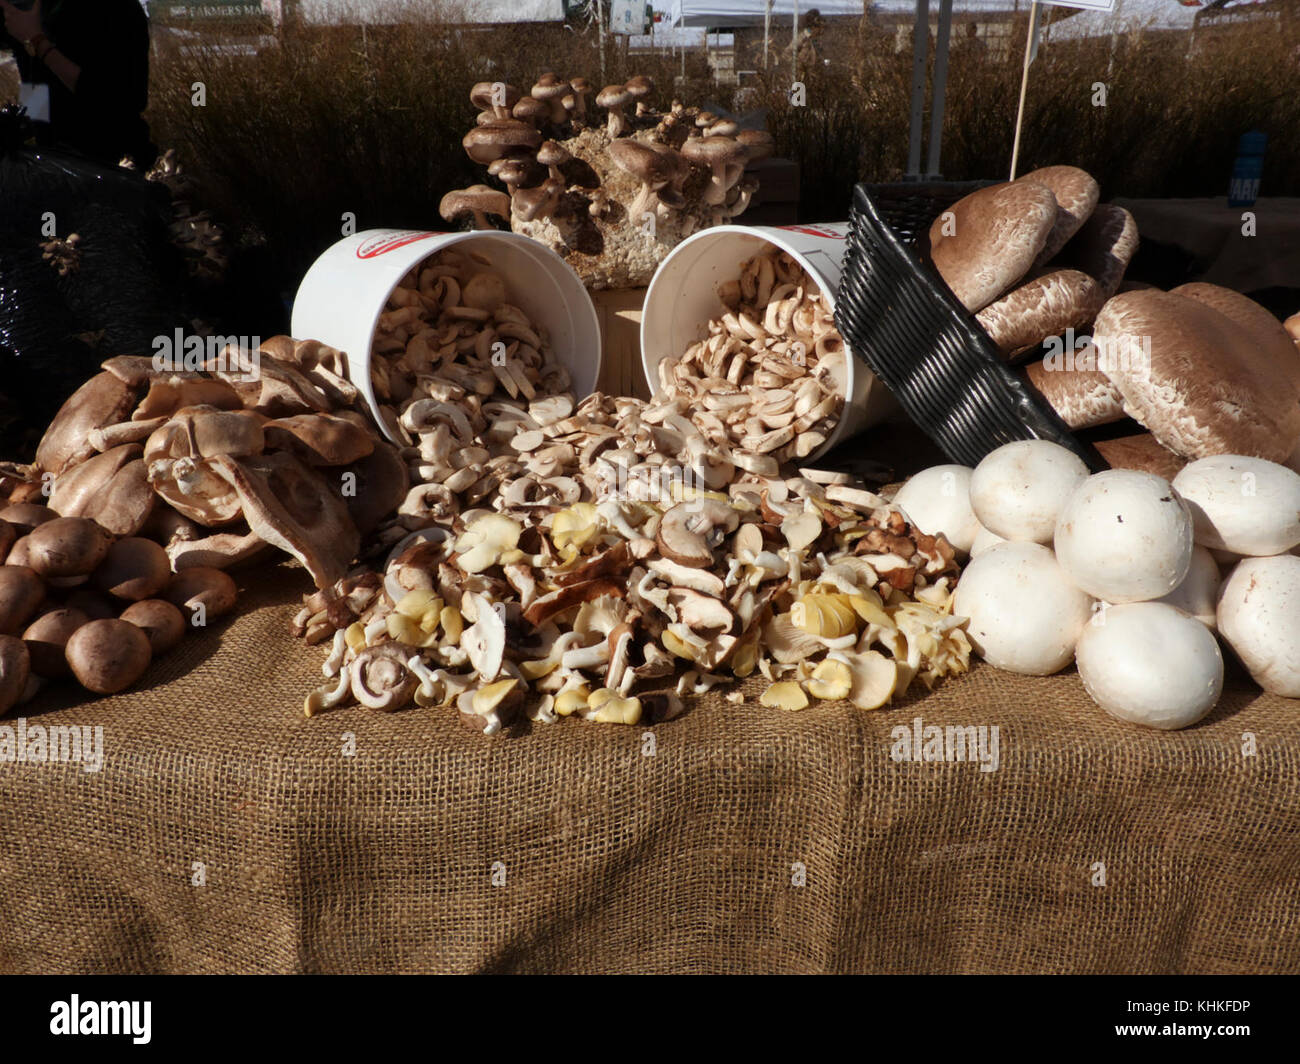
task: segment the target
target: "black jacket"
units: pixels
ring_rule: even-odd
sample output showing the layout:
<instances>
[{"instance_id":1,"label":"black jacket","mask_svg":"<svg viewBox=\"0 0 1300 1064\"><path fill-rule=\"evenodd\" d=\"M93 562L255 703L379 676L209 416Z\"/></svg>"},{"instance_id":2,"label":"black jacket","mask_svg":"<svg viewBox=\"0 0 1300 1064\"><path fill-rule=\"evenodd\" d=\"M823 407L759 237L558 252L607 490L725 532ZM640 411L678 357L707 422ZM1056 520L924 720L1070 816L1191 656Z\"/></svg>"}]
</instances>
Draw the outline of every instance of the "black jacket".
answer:
<instances>
[{"instance_id":1,"label":"black jacket","mask_svg":"<svg viewBox=\"0 0 1300 1064\"><path fill-rule=\"evenodd\" d=\"M114 163L129 153L141 168L148 168L158 155L141 114L148 103L149 26L139 0L42 0L43 31L60 52L82 69L74 94L44 64L29 56L22 44L6 35L0 23L0 42L13 50L23 82L49 85L51 126L46 139L74 148L104 163Z\"/></svg>"}]
</instances>

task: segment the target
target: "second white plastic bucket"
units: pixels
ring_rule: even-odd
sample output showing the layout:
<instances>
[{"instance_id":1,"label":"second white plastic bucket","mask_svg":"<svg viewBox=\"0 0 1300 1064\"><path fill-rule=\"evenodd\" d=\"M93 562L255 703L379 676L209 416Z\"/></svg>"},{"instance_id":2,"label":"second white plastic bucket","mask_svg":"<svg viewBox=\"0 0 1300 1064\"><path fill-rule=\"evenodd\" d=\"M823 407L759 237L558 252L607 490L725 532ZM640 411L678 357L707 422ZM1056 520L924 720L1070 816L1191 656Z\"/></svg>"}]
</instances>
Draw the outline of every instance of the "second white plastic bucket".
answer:
<instances>
[{"instance_id":1,"label":"second white plastic bucket","mask_svg":"<svg viewBox=\"0 0 1300 1064\"><path fill-rule=\"evenodd\" d=\"M668 255L656 271L647 290L641 324L642 359L651 394L659 390L658 365L664 358L681 356L693 342L705 338L707 322L720 316L725 310L716 292L719 284L738 278L742 262L773 244L792 255L818 284L829 307L833 309L847 243L848 222L778 227L726 225L709 228L685 240ZM839 421L824 446L808 458L814 460L838 444L878 422L895 409L897 403L866 365L849 351L841 383L845 402Z\"/></svg>"},{"instance_id":2,"label":"second white plastic bucket","mask_svg":"<svg viewBox=\"0 0 1300 1064\"><path fill-rule=\"evenodd\" d=\"M290 330L295 337L319 341L347 353L352 380L364 396L376 420L392 438L373 394L370 366L372 338L381 313L397 284L420 261L458 244L484 255L506 280L511 300L547 333L554 355L570 372L574 397L580 400L594 391L601 367L602 349L598 315L582 282L567 264L544 245L519 234L495 230L446 233L376 228L345 237L323 252L308 270L296 293Z\"/></svg>"}]
</instances>

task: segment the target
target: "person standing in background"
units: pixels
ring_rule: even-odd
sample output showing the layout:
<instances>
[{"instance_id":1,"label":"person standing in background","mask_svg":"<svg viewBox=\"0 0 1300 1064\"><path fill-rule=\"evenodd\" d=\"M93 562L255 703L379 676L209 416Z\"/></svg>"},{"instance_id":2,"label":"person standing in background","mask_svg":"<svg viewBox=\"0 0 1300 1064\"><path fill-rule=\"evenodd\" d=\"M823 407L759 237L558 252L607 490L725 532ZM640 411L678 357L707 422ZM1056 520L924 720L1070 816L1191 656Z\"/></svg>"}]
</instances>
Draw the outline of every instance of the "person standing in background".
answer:
<instances>
[{"instance_id":1,"label":"person standing in background","mask_svg":"<svg viewBox=\"0 0 1300 1064\"><path fill-rule=\"evenodd\" d=\"M142 115L148 101L149 25L138 0L0 0L4 25L0 44L13 50L21 78L20 101L37 124L39 141L73 149L111 166L129 156L140 171L150 168L158 155Z\"/></svg>"}]
</instances>

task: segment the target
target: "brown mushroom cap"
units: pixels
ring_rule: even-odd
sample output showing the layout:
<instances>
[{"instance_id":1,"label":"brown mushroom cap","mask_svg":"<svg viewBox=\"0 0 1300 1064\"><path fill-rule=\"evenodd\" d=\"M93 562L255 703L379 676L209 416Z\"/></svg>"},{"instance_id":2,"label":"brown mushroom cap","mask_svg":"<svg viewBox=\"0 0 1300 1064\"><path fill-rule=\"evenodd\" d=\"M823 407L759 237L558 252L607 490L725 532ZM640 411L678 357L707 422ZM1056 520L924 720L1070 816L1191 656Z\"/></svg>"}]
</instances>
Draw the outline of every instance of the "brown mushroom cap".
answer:
<instances>
[{"instance_id":1,"label":"brown mushroom cap","mask_svg":"<svg viewBox=\"0 0 1300 1064\"><path fill-rule=\"evenodd\" d=\"M111 372L101 372L87 381L66 400L48 427L36 452L36 465L43 471L59 476L72 466L95 454L88 436L92 430L115 424L128 419L136 402L136 391Z\"/></svg>"},{"instance_id":2,"label":"brown mushroom cap","mask_svg":"<svg viewBox=\"0 0 1300 1064\"><path fill-rule=\"evenodd\" d=\"M1073 166L1057 165L1038 169L1023 175L1016 181L1038 184L1050 190L1058 203L1055 223L1034 265L1042 266L1051 260L1079 230L1092 214L1098 203L1100 191L1098 183L1084 170Z\"/></svg>"},{"instance_id":3,"label":"brown mushroom cap","mask_svg":"<svg viewBox=\"0 0 1300 1064\"><path fill-rule=\"evenodd\" d=\"M1187 460L1167 449L1149 431L1097 442L1096 447L1112 468L1134 470L1151 473L1169 480L1173 479L1187 463Z\"/></svg>"},{"instance_id":4,"label":"brown mushroom cap","mask_svg":"<svg viewBox=\"0 0 1300 1064\"><path fill-rule=\"evenodd\" d=\"M1296 313L1287 318L1283 324L1284 328L1292 339L1298 344L1300 344L1300 313ZM1 512L0 516L4 516Z\"/></svg>"},{"instance_id":5,"label":"brown mushroom cap","mask_svg":"<svg viewBox=\"0 0 1300 1064\"><path fill-rule=\"evenodd\" d=\"M609 109L625 107L633 98L624 85L609 85L601 89L597 96L596 101L599 106Z\"/></svg>"},{"instance_id":6,"label":"brown mushroom cap","mask_svg":"<svg viewBox=\"0 0 1300 1064\"><path fill-rule=\"evenodd\" d=\"M1037 347L1048 337L1061 336L1069 329L1082 329L1094 320L1106 300L1096 279L1077 270L1057 269L1042 274L1013 289L980 311L975 317L1005 357L1013 358Z\"/></svg>"},{"instance_id":7,"label":"brown mushroom cap","mask_svg":"<svg viewBox=\"0 0 1300 1064\"><path fill-rule=\"evenodd\" d=\"M173 574L162 596L169 602L181 608L187 616L192 616L195 606L203 605L208 620L221 616L233 609L237 596L237 588L232 578L223 571L209 567L192 567Z\"/></svg>"},{"instance_id":8,"label":"brown mushroom cap","mask_svg":"<svg viewBox=\"0 0 1300 1064\"><path fill-rule=\"evenodd\" d=\"M56 480L49 506L63 516L91 518L111 534L121 536L136 535L144 525L156 505L157 497L148 481L148 469L141 457L144 449L137 442L112 448L73 468Z\"/></svg>"},{"instance_id":9,"label":"brown mushroom cap","mask_svg":"<svg viewBox=\"0 0 1300 1064\"><path fill-rule=\"evenodd\" d=\"M61 516L46 505L28 502L10 504L0 509L0 518L16 529L19 535L26 535L37 525Z\"/></svg>"},{"instance_id":10,"label":"brown mushroom cap","mask_svg":"<svg viewBox=\"0 0 1300 1064\"><path fill-rule=\"evenodd\" d=\"M550 108L548 104L531 96L525 96L515 103L512 110L513 117L520 121L535 124L546 119L550 114Z\"/></svg>"},{"instance_id":11,"label":"brown mushroom cap","mask_svg":"<svg viewBox=\"0 0 1300 1064\"><path fill-rule=\"evenodd\" d=\"M544 183L534 188L517 189L512 199L514 213L522 220L526 222L548 217L554 212L564 191L563 181L549 177Z\"/></svg>"},{"instance_id":12,"label":"brown mushroom cap","mask_svg":"<svg viewBox=\"0 0 1300 1064\"><path fill-rule=\"evenodd\" d=\"M37 526L30 534L28 550L31 568L39 575L48 579L57 579L89 575L107 555L112 539L94 520L78 517L61 517Z\"/></svg>"},{"instance_id":13,"label":"brown mushroom cap","mask_svg":"<svg viewBox=\"0 0 1300 1064\"><path fill-rule=\"evenodd\" d=\"M1059 264L1072 266L1094 277L1100 284L1108 299L1119 291L1127 268L1137 249L1139 240L1137 225L1132 215L1124 208L1111 204L1100 204L1075 236L1063 250L1059 258Z\"/></svg>"},{"instance_id":14,"label":"brown mushroom cap","mask_svg":"<svg viewBox=\"0 0 1300 1064\"><path fill-rule=\"evenodd\" d=\"M0 567L0 634L12 635L22 630L36 611L45 596L45 586L39 575L29 567L9 564Z\"/></svg>"},{"instance_id":15,"label":"brown mushroom cap","mask_svg":"<svg viewBox=\"0 0 1300 1064\"><path fill-rule=\"evenodd\" d=\"M934 266L959 301L971 312L978 312L1025 276L1042 250L1057 218L1057 202L1049 188L1031 182L1001 183L970 193L936 218L930 229L931 258Z\"/></svg>"},{"instance_id":16,"label":"brown mushroom cap","mask_svg":"<svg viewBox=\"0 0 1300 1064\"><path fill-rule=\"evenodd\" d=\"M66 644L65 657L75 677L87 689L98 694L111 694L122 690L136 682L148 668L152 655L148 638L141 629L126 621L111 618L91 621L76 630Z\"/></svg>"},{"instance_id":17,"label":"brown mushroom cap","mask_svg":"<svg viewBox=\"0 0 1300 1064\"><path fill-rule=\"evenodd\" d=\"M445 194L440 202L439 211L442 217L450 223L469 215L473 215L476 224L483 225L485 216L489 214L505 219L509 218L510 200L506 194L485 185L477 184L461 190L454 190Z\"/></svg>"},{"instance_id":18,"label":"brown mushroom cap","mask_svg":"<svg viewBox=\"0 0 1300 1064\"><path fill-rule=\"evenodd\" d=\"M143 631L149 641L153 657L158 657L168 652L182 640L186 627L185 617L175 605L162 599L146 599L132 604L123 611L120 619L134 625Z\"/></svg>"},{"instance_id":19,"label":"brown mushroom cap","mask_svg":"<svg viewBox=\"0 0 1300 1064\"><path fill-rule=\"evenodd\" d=\"M470 130L461 141L469 159L485 165L505 155L530 153L538 148L542 139L540 132L529 124L512 119L496 120Z\"/></svg>"},{"instance_id":20,"label":"brown mushroom cap","mask_svg":"<svg viewBox=\"0 0 1300 1064\"><path fill-rule=\"evenodd\" d=\"M1286 368L1296 389L1300 394L1300 353L1284 326L1265 308L1248 297L1231 289L1208 283L1198 282L1181 285L1171 290L1170 294L1190 298L1223 314L1249 335L1258 347L1260 357L1275 359L1281 367Z\"/></svg>"},{"instance_id":21,"label":"brown mushroom cap","mask_svg":"<svg viewBox=\"0 0 1300 1064\"><path fill-rule=\"evenodd\" d=\"M30 658L27 646L22 640L10 635L0 635L0 718L15 706L25 693L30 672Z\"/></svg>"},{"instance_id":22,"label":"brown mushroom cap","mask_svg":"<svg viewBox=\"0 0 1300 1064\"><path fill-rule=\"evenodd\" d=\"M163 547L153 541L138 537L127 537L112 544L103 560L93 573L92 581L95 586L116 598L131 601L137 601L155 596L166 586L171 577L169 559Z\"/></svg>"},{"instance_id":23,"label":"brown mushroom cap","mask_svg":"<svg viewBox=\"0 0 1300 1064\"><path fill-rule=\"evenodd\" d=\"M1154 289L1121 294L1106 302L1092 330L1103 359L1101 368L1123 394L1126 411L1147 427L1166 448L1191 459L1226 453L1252 456L1283 463L1300 441L1300 397L1290 368L1273 353L1261 351L1257 337L1220 312L1194 299ZM1142 352L1149 341L1150 365Z\"/></svg>"},{"instance_id":24,"label":"brown mushroom cap","mask_svg":"<svg viewBox=\"0 0 1300 1064\"><path fill-rule=\"evenodd\" d=\"M24 535L16 539L10 547L5 560L6 565L11 566L30 567L30 535Z\"/></svg>"},{"instance_id":25,"label":"brown mushroom cap","mask_svg":"<svg viewBox=\"0 0 1300 1064\"><path fill-rule=\"evenodd\" d=\"M278 419L267 422L264 429L268 450L289 450L309 465L320 466L346 465L361 459L373 451L376 439L368 429L346 418L327 414L310 414Z\"/></svg>"},{"instance_id":26,"label":"brown mushroom cap","mask_svg":"<svg viewBox=\"0 0 1300 1064\"><path fill-rule=\"evenodd\" d=\"M69 669L65 655L66 644L71 635L91 620L84 612L74 607L63 606L52 609L38 616L24 631L22 637L28 648L32 671L42 677L52 678L68 675Z\"/></svg>"},{"instance_id":27,"label":"brown mushroom cap","mask_svg":"<svg viewBox=\"0 0 1300 1064\"><path fill-rule=\"evenodd\" d=\"M669 156L633 139L625 138L610 143L608 151L611 158L619 167L652 187L662 186L675 175L675 169Z\"/></svg>"},{"instance_id":28,"label":"brown mushroom cap","mask_svg":"<svg viewBox=\"0 0 1300 1064\"><path fill-rule=\"evenodd\" d=\"M0 563L3 563L9 552L13 544L18 537L18 532L15 527L2 519L0 519Z\"/></svg>"},{"instance_id":29,"label":"brown mushroom cap","mask_svg":"<svg viewBox=\"0 0 1300 1064\"><path fill-rule=\"evenodd\" d=\"M409 469L396 447L381 440L370 455L351 466L349 470L356 475L356 493L344 499L351 519L363 536L368 535L403 502L410 487Z\"/></svg>"},{"instance_id":30,"label":"brown mushroom cap","mask_svg":"<svg viewBox=\"0 0 1300 1064\"><path fill-rule=\"evenodd\" d=\"M1027 365L1026 371L1030 384L1071 429L1081 429L1110 423L1124 418L1123 397L1113 382L1096 367L1095 348L1089 343L1075 351L1074 366L1050 368L1042 361Z\"/></svg>"},{"instance_id":31,"label":"brown mushroom cap","mask_svg":"<svg viewBox=\"0 0 1300 1064\"><path fill-rule=\"evenodd\" d=\"M538 163L547 167L558 167L570 158L570 153L554 140L546 140L540 145L536 158Z\"/></svg>"}]
</instances>

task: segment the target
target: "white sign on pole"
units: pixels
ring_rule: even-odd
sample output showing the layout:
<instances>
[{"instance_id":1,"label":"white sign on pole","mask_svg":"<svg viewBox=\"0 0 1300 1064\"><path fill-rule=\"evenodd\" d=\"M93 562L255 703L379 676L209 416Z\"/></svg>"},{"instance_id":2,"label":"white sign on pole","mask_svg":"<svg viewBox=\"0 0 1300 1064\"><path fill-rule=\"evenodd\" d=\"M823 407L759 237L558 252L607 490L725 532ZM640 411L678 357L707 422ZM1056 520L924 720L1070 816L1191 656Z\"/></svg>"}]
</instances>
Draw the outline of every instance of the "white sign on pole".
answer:
<instances>
[{"instance_id":1,"label":"white sign on pole","mask_svg":"<svg viewBox=\"0 0 1300 1064\"><path fill-rule=\"evenodd\" d=\"M1042 4L1104 12L1112 12L1115 5L1115 0L1038 0Z\"/></svg>"},{"instance_id":2,"label":"white sign on pole","mask_svg":"<svg viewBox=\"0 0 1300 1064\"><path fill-rule=\"evenodd\" d=\"M629 36L644 34L647 28L645 0L611 0L610 9L610 28L612 33Z\"/></svg>"}]
</instances>

